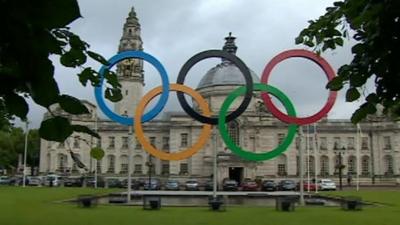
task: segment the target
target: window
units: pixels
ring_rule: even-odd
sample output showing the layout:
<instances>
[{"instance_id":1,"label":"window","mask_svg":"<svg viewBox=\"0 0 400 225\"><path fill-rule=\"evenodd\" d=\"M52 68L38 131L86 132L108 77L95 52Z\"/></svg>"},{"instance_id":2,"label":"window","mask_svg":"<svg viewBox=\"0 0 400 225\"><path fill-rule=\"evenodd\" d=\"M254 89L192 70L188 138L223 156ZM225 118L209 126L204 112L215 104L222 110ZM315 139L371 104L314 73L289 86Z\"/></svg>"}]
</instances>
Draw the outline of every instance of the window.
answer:
<instances>
[{"instance_id":1,"label":"window","mask_svg":"<svg viewBox=\"0 0 400 225\"><path fill-rule=\"evenodd\" d=\"M228 123L228 133L232 140L234 144L239 145L240 140L239 139L239 127L237 122L236 121L232 121Z\"/></svg>"},{"instance_id":2,"label":"window","mask_svg":"<svg viewBox=\"0 0 400 225\"><path fill-rule=\"evenodd\" d=\"M354 137L348 137L347 140L347 149L350 149L351 150L355 148L354 145L355 141Z\"/></svg>"},{"instance_id":3,"label":"window","mask_svg":"<svg viewBox=\"0 0 400 225\"><path fill-rule=\"evenodd\" d=\"M169 137L163 137L163 149L165 150L169 150Z\"/></svg>"},{"instance_id":4,"label":"window","mask_svg":"<svg viewBox=\"0 0 400 225\"><path fill-rule=\"evenodd\" d=\"M321 150L327 150L327 138L325 137L320 137L320 146L319 146Z\"/></svg>"},{"instance_id":5,"label":"window","mask_svg":"<svg viewBox=\"0 0 400 225\"><path fill-rule=\"evenodd\" d=\"M356 157L354 156L350 156L348 159L348 173L355 173L356 171Z\"/></svg>"},{"instance_id":6,"label":"window","mask_svg":"<svg viewBox=\"0 0 400 225\"><path fill-rule=\"evenodd\" d=\"M328 176L329 174L329 160L327 156L321 156L321 160L320 164L321 168L321 176Z\"/></svg>"},{"instance_id":7,"label":"window","mask_svg":"<svg viewBox=\"0 0 400 225\"><path fill-rule=\"evenodd\" d=\"M361 165L362 175L369 175L369 157L367 156L363 156L362 158Z\"/></svg>"},{"instance_id":8,"label":"window","mask_svg":"<svg viewBox=\"0 0 400 225\"><path fill-rule=\"evenodd\" d=\"M136 139L136 142L135 149L141 149L142 147L139 141Z\"/></svg>"},{"instance_id":9,"label":"window","mask_svg":"<svg viewBox=\"0 0 400 225\"><path fill-rule=\"evenodd\" d=\"M187 147L188 145L188 134L186 133L181 133L181 142L180 146L183 147Z\"/></svg>"},{"instance_id":10,"label":"window","mask_svg":"<svg viewBox=\"0 0 400 225\"><path fill-rule=\"evenodd\" d=\"M150 144L154 147L156 147L156 137L152 137L148 138L150 139Z\"/></svg>"},{"instance_id":11,"label":"window","mask_svg":"<svg viewBox=\"0 0 400 225\"><path fill-rule=\"evenodd\" d=\"M120 158L121 166L120 170L120 174L127 174L128 172L128 156L124 155L123 154Z\"/></svg>"},{"instance_id":12,"label":"window","mask_svg":"<svg viewBox=\"0 0 400 225\"><path fill-rule=\"evenodd\" d=\"M278 164L278 175L281 176L286 176L286 165L284 164Z\"/></svg>"},{"instance_id":13,"label":"window","mask_svg":"<svg viewBox=\"0 0 400 225\"><path fill-rule=\"evenodd\" d=\"M334 137L334 145L333 149L336 150L342 149L341 148L341 142L340 137Z\"/></svg>"},{"instance_id":14,"label":"window","mask_svg":"<svg viewBox=\"0 0 400 225\"><path fill-rule=\"evenodd\" d=\"M309 170L309 173L313 175L314 173L315 175L315 160L313 156L310 156L308 160L308 165L306 166L306 170L307 174Z\"/></svg>"},{"instance_id":15,"label":"window","mask_svg":"<svg viewBox=\"0 0 400 225\"><path fill-rule=\"evenodd\" d=\"M122 147L123 149L127 149L129 144L128 141L129 141L128 137L122 137Z\"/></svg>"},{"instance_id":16,"label":"window","mask_svg":"<svg viewBox=\"0 0 400 225\"><path fill-rule=\"evenodd\" d=\"M168 161L162 161L162 165L161 172L162 175L168 175L169 173L169 165Z\"/></svg>"},{"instance_id":17,"label":"window","mask_svg":"<svg viewBox=\"0 0 400 225\"><path fill-rule=\"evenodd\" d=\"M390 136L385 136L383 137L384 139L384 149L386 149L387 150L392 148L391 145L391 140Z\"/></svg>"},{"instance_id":18,"label":"window","mask_svg":"<svg viewBox=\"0 0 400 225\"><path fill-rule=\"evenodd\" d=\"M278 145L281 144L285 136L284 134L280 133L278 135Z\"/></svg>"},{"instance_id":19,"label":"window","mask_svg":"<svg viewBox=\"0 0 400 225\"><path fill-rule=\"evenodd\" d=\"M295 143L296 147L296 149L300 149L301 140L300 137L296 137Z\"/></svg>"},{"instance_id":20,"label":"window","mask_svg":"<svg viewBox=\"0 0 400 225\"><path fill-rule=\"evenodd\" d=\"M362 137L362 144L361 148L362 150L366 150L370 148L369 147L368 141L369 143L368 137Z\"/></svg>"},{"instance_id":21,"label":"window","mask_svg":"<svg viewBox=\"0 0 400 225\"><path fill-rule=\"evenodd\" d=\"M392 175L393 173L393 160L392 156L388 155L387 154L384 158L384 174L387 175Z\"/></svg>"},{"instance_id":22,"label":"window","mask_svg":"<svg viewBox=\"0 0 400 225\"><path fill-rule=\"evenodd\" d=\"M249 137L250 141L250 146L251 146L250 150L254 152L256 151L256 141L255 136L251 136Z\"/></svg>"},{"instance_id":23,"label":"window","mask_svg":"<svg viewBox=\"0 0 400 225\"><path fill-rule=\"evenodd\" d=\"M79 136L75 136L74 138L73 147L75 148L79 148L80 146L80 137Z\"/></svg>"},{"instance_id":24,"label":"window","mask_svg":"<svg viewBox=\"0 0 400 225\"><path fill-rule=\"evenodd\" d=\"M127 97L128 93L128 90L125 90L125 94Z\"/></svg>"},{"instance_id":25,"label":"window","mask_svg":"<svg viewBox=\"0 0 400 225\"><path fill-rule=\"evenodd\" d=\"M60 142L58 146L58 148L65 148L65 143L64 142Z\"/></svg>"},{"instance_id":26,"label":"window","mask_svg":"<svg viewBox=\"0 0 400 225\"><path fill-rule=\"evenodd\" d=\"M96 164L97 173L101 174L102 172L102 160L95 160L97 161Z\"/></svg>"},{"instance_id":27,"label":"window","mask_svg":"<svg viewBox=\"0 0 400 225\"><path fill-rule=\"evenodd\" d=\"M314 141L314 138L312 137L308 137L308 145L310 150L313 150L314 148L314 143L315 145Z\"/></svg>"},{"instance_id":28,"label":"window","mask_svg":"<svg viewBox=\"0 0 400 225\"><path fill-rule=\"evenodd\" d=\"M181 163L180 166L180 172L178 172L182 175L187 175L188 173L188 164L186 163Z\"/></svg>"},{"instance_id":29,"label":"window","mask_svg":"<svg viewBox=\"0 0 400 225\"><path fill-rule=\"evenodd\" d=\"M58 171L63 172L64 172L67 166L67 155L65 155L61 153L59 153L58 156Z\"/></svg>"},{"instance_id":30,"label":"window","mask_svg":"<svg viewBox=\"0 0 400 225\"><path fill-rule=\"evenodd\" d=\"M142 168L142 164L135 164L134 167L134 173L137 174L143 174Z\"/></svg>"},{"instance_id":31,"label":"window","mask_svg":"<svg viewBox=\"0 0 400 225\"><path fill-rule=\"evenodd\" d=\"M114 155L110 155L107 157L108 161L108 168L107 173L114 173L115 171L115 157Z\"/></svg>"},{"instance_id":32,"label":"window","mask_svg":"<svg viewBox=\"0 0 400 225\"><path fill-rule=\"evenodd\" d=\"M111 136L109 138L109 144L108 148L112 149L115 148L115 137Z\"/></svg>"},{"instance_id":33,"label":"window","mask_svg":"<svg viewBox=\"0 0 400 225\"><path fill-rule=\"evenodd\" d=\"M97 138L97 144L96 142L98 148L99 146L101 149L102 146L102 142L100 137L98 140Z\"/></svg>"}]
</instances>

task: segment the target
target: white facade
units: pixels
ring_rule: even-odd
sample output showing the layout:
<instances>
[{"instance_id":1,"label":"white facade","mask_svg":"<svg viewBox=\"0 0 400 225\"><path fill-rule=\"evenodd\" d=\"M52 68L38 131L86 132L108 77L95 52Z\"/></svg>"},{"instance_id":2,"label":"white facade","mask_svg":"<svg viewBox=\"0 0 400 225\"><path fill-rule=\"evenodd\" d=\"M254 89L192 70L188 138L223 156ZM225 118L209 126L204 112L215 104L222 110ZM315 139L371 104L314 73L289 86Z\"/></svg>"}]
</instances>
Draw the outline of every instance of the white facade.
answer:
<instances>
[{"instance_id":1,"label":"white facade","mask_svg":"<svg viewBox=\"0 0 400 225\"><path fill-rule=\"evenodd\" d=\"M268 178L297 177L299 165L298 155L299 141L294 142L285 153L274 159L262 162L252 162L241 159L228 150L218 134L215 142L208 141L207 145L191 158L179 161L163 161L149 156L136 141L133 135L128 136L128 127L106 120L97 118L98 111L93 103L84 102L92 114L71 118L72 123L86 125L97 130L102 138L99 141L85 134L74 134L63 144L41 140L40 173L48 173L79 174L85 172L76 166L68 152L71 151L93 172L96 166L99 174L112 177L125 176L128 172L129 151L132 151L132 173L134 177L147 176L149 168L146 163L150 160L155 164L152 171L156 176L163 177L209 179L212 175L212 154L215 148L218 153L218 180L229 178L240 180L245 178L260 179ZM362 136L360 140L360 154L357 156L357 128L347 120L336 120L324 119L317 124L318 136L318 149L309 144L309 158L306 149L304 159L305 169L324 177L337 177L338 154L341 153L342 162L345 166L343 174L358 173L364 180L392 178L400 174L400 169L397 163L400 159L400 149L399 124L376 116L361 124ZM256 94L245 113L235 120L230 127L230 131L239 145L250 151L257 152L269 151L277 146L282 138L287 134L287 126L259 107L260 99ZM172 152L181 150L195 142L203 125L181 112L169 112L162 119L154 120L143 125L147 137L157 148ZM223 62L208 72L197 89L208 102L214 114L218 114L220 106L229 92L241 85L240 81L235 80L238 75L230 62ZM121 82L124 99L115 105L115 111L122 115L132 115L135 107L143 94L143 61L134 59L125 61L116 67ZM127 19L118 51L130 49L143 50L140 34L140 26L133 10ZM90 158L89 152L91 147L100 145L105 151L105 157L98 162ZM229 36L223 49L235 55L236 49L233 37ZM315 137L312 133L309 138ZM307 129L303 127L305 134Z\"/></svg>"}]
</instances>

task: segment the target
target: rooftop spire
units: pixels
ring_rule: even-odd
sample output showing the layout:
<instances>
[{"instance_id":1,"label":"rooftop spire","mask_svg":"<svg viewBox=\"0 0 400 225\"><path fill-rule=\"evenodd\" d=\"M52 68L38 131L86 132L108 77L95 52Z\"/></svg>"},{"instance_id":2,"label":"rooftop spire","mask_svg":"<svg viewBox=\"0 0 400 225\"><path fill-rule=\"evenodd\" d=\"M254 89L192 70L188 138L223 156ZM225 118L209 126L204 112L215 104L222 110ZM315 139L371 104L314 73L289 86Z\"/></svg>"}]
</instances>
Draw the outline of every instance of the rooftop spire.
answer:
<instances>
[{"instance_id":1,"label":"rooftop spire","mask_svg":"<svg viewBox=\"0 0 400 225\"><path fill-rule=\"evenodd\" d=\"M136 19L136 13L134 7L132 7L130 13L129 12L129 17L135 17Z\"/></svg>"},{"instance_id":2,"label":"rooftop spire","mask_svg":"<svg viewBox=\"0 0 400 225\"><path fill-rule=\"evenodd\" d=\"M232 32L229 32L229 36L225 37L226 42L225 43L222 49L227 52L232 54L236 54L237 48L236 44L235 46L235 41L236 37L232 36Z\"/></svg>"}]
</instances>

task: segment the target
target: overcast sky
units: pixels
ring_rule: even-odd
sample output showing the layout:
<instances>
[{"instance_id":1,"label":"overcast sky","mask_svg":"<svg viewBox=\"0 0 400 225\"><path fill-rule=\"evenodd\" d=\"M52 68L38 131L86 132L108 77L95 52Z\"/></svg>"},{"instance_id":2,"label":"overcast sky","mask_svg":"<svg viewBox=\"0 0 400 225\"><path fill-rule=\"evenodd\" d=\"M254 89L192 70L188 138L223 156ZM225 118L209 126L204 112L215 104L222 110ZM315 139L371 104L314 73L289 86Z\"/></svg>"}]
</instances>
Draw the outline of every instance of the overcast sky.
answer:
<instances>
[{"instance_id":1,"label":"overcast sky","mask_svg":"<svg viewBox=\"0 0 400 225\"><path fill-rule=\"evenodd\" d=\"M177 74L182 65L192 56L201 51L211 49L220 49L224 43L224 39L230 31L237 37L236 42L238 49L237 55L260 77L266 63L277 54L285 50L304 47L295 45L294 40L301 30L306 27L308 20L317 18L325 12L325 8L332 5L332 0L256 0L193 0L189 1L181 0L156 1L142 0L131 1L127 0L110 1L106 0L80 0L79 4L83 18L77 20L71 24L72 31L90 44L91 49L109 58L115 54L122 34L122 28L126 18L133 5L140 22L145 51L159 59L167 70L172 84L176 81ZM273 71L270 83L285 92L293 101L299 115L303 116L312 114L319 110L325 102L328 93L325 89L326 79L322 71L314 63L301 59L289 59L278 65ZM54 62L56 69L56 76L61 92L73 95L94 102L93 88L81 86L76 76L77 71L61 67L55 57ZM351 61L350 44L341 49L323 54L324 58L332 65L335 70L341 65ZM348 119L359 103L346 103L341 92L329 117ZM188 74L187 85L195 88L204 73L212 66L216 65L220 60L212 59L201 63ZM160 85L160 80L154 69L149 66L145 66L145 91ZM31 104L30 119L35 127L39 126L44 110ZM175 95L171 95L167 109L176 104ZM101 66L91 61L89 65L99 68Z\"/></svg>"}]
</instances>

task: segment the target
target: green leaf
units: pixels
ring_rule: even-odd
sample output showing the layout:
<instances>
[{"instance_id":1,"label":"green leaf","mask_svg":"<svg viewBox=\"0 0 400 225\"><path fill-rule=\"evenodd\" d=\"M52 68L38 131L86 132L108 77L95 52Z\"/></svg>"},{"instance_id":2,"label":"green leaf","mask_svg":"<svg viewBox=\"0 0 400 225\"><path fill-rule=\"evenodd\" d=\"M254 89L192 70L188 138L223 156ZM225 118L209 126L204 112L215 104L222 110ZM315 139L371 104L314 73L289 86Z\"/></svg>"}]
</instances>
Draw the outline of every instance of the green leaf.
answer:
<instances>
[{"instance_id":1,"label":"green leaf","mask_svg":"<svg viewBox=\"0 0 400 225\"><path fill-rule=\"evenodd\" d=\"M71 125L68 119L60 116L56 116L43 121L42 122L39 131L40 136L45 139L51 141L64 142L73 132Z\"/></svg>"},{"instance_id":2,"label":"green leaf","mask_svg":"<svg viewBox=\"0 0 400 225\"><path fill-rule=\"evenodd\" d=\"M356 89L358 88L351 88L347 90L346 95L346 101L348 102L352 102L356 100L360 97L360 94L358 90Z\"/></svg>"},{"instance_id":3,"label":"green leaf","mask_svg":"<svg viewBox=\"0 0 400 225\"><path fill-rule=\"evenodd\" d=\"M91 51L87 51L87 53L89 56L90 57L95 60L99 62L104 65L109 65L109 62L102 56L96 53Z\"/></svg>"},{"instance_id":4,"label":"green leaf","mask_svg":"<svg viewBox=\"0 0 400 225\"><path fill-rule=\"evenodd\" d=\"M74 34L75 35L72 35L69 39L69 44L70 44L72 48L79 50L86 50L87 45L88 47L87 43L83 42L80 38L80 37Z\"/></svg>"},{"instance_id":5,"label":"green leaf","mask_svg":"<svg viewBox=\"0 0 400 225\"><path fill-rule=\"evenodd\" d=\"M362 54L360 53L364 52L365 48L364 44L359 43L359 44L354 45L351 49L352 53L355 54Z\"/></svg>"},{"instance_id":6,"label":"green leaf","mask_svg":"<svg viewBox=\"0 0 400 225\"><path fill-rule=\"evenodd\" d=\"M343 88L343 79L339 76L337 76L334 78L329 82L328 83L326 87L326 88L331 90L333 91L337 91Z\"/></svg>"},{"instance_id":7,"label":"green leaf","mask_svg":"<svg viewBox=\"0 0 400 225\"><path fill-rule=\"evenodd\" d=\"M379 99L377 95L375 94L377 93L372 93L370 94L366 97L366 101L370 103L374 104L378 103Z\"/></svg>"},{"instance_id":8,"label":"green leaf","mask_svg":"<svg viewBox=\"0 0 400 225\"><path fill-rule=\"evenodd\" d=\"M107 69L106 71L105 69L105 73L104 76L107 81L107 83L108 83L113 86L113 88L121 87L120 82L119 84L117 74L112 71L111 71Z\"/></svg>"},{"instance_id":9,"label":"green leaf","mask_svg":"<svg viewBox=\"0 0 400 225\"><path fill-rule=\"evenodd\" d=\"M367 112L365 108L361 108L361 107L358 109L352 114L351 121L353 124L357 124L358 123L367 116Z\"/></svg>"},{"instance_id":10,"label":"green leaf","mask_svg":"<svg viewBox=\"0 0 400 225\"><path fill-rule=\"evenodd\" d=\"M89 113L89 112L85 105L78 99L74 97L67 95L60 95L58 101L62 109L67 112L73 114L77 115L81 114L85 114Z\"/></svg>"},{"instance_id":11,"label":"green leaf","mask_svg":"<svg viewBox=\"0 0 400 225\"><path fill-rule=\"evenodd\" d=\"M314 47L314 43L310 40L307 41L303 43L305 44L305 45L309 47Z\"/></svg>"},{"instance_id":12,"label":"green leaf","mask_svg":"<svg viewBox=\"0 0 400 225\"><path fill-rule=\"evenodd\" d=\"M74 132L85 133L86 133L92 136L97 138L101 138L98 133L95 132L86 126L80 125L71 125L72 128Z\"/></svg>"},{"instance_id":13,"label":"green leaf","mask_svg":"<svg viewBox=\"0 0 400 225\"><path fill-rule=\"evenodd\" d=\"M121 100L122 98L123 97L120 89L116 89L106 88L105 93L105 97L111 101L113 102L117 102Z\"/></svg>"},{"instance_id":14,"label":"green leaf","mask_svg":"<svg viewBox=\"0 0 400 225\"><path fill-rule=\"evenodd\" d=\"M101 160L104 157L105 153L103 149L98 147L94 147L96 148L92 148L90 152L90 156L93 158L97 160Z\"/></svg>"},{"instance_id":15,"label":"green leaf","mask_svg":"<svg viewBox=\"0 0 400 225\"><path fill-rule=\"evenodd\" d=\"M87 67L82 72L78 74L79 78L79 80L83 86L86 86L88 80L90 80L91 81L93 86L97 86L100 81L99 77L97 76L97 72L92 69L93 68Z\"/></svg>"},{"instance_id":16,"label":"green leaf","mask_svg":"<svg viewBox=\"0 0 400 225\"><path fill-rule=\"evenodd\" d=\"M61 64L67 67L74 67L79 66L85 63L87 58L83 51L76 49L72 48L72 49L61 56L60 59Z\"/></svg>"},{"instance_id":17,"label":"green leaf","mask_svg":"<svg viewBox=\"0 0 400 225\"><path fill-rule=\"evenodd\" d=\"M301 36L299 36L295 38L295 44L301 44L303 41L303 37Z\"/></svg>"},{"instance_id":18,"label":"green leaf","mask_svg":"<svg viewBox=\"0 0 400 225\"><path fill-rule=\"evenodd\" d=\"M15 93L9 93L4 96L4 102L7 110L10 114L15 115L22 119L22 120L26 119L27 114L29 110L29 107L27 103L26 102L25 98Z\"/></svg>"},{"instance_id":19,"label":"green leaf","mask_svg":"<svg viewBox=\"0 0 400 225\"><path fill-rule=\"evenodd\" d=\"M343 46L343 42L344 43L342 38L339 37L334 39L335 44L340 45L338 46Z\"/></svg>"}]
</instances>

